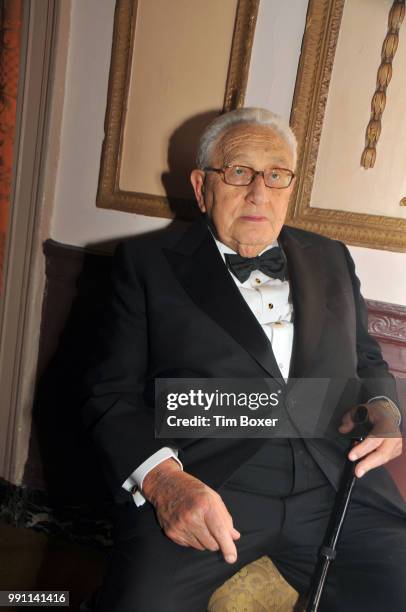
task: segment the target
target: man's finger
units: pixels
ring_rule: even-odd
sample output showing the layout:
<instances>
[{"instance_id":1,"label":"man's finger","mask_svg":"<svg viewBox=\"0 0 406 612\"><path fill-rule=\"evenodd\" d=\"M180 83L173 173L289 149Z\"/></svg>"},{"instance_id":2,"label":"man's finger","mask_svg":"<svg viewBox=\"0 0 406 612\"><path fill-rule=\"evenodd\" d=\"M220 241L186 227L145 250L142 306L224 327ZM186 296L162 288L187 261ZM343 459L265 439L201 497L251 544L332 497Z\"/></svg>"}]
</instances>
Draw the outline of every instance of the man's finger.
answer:
<instances>
[{"instance_id":1,"label":"man's finger","mask_svg":"<svg viewBox=\"0 0 406 612\"><path fill-rule=\"evenodd\" d=\"M205 550L205 548L200 542L194 535L190 533L186 535L182 535L166 534L172 541L181 546L186 547L191 547L195 548L199 550Z\"/></svg>"},{"instance_id":2,"label":"man's finger","mask_svg":"<svg viewBox=\"0 0 406 612\"><path fill-rule=\"evenodd\" d=\"M207 530L206 530L202 538L197 534L190 534L190 538L196 543L199 545L197 546L193 546L201 550L208 550L215 551L219 549L219 547L217 543Z\"/></svg>"},{"instance_id":3,"label":"man's finger","mask_svg":"<svg viewBox=\"0 0 406 612\"><path fill-rule=\"evenodd\" d=\"M205 550L215 551L219 550L219 545L215 538L211 534L204 524L203 526L196 531L192 534L194 538L198 540Z\"/></svg>"},{"instance_id":4,"label":"man's finger","mask_svg":"<svg viewBox=\"0 0 406 612\"><path fill-rule=\"evenodd\" d=\"M219 549L219 546L204 524L203 528L196 529L193 531L188 527L187 529L178 528L173 530L169 530L165 533L171 540L180 545L188 547L189 546L201 550L210 550L215 551Z\"/></svg>"},{"instance_id":5,"label":"man's finger","mask_svg":"<svg viewBox=\"0 0 406 612\"><path fill-rule=\"evenodd\" d=\"M349 433L354 427L354 422L352 418L351 412L348 412L343 416L341 424L338 429L341 433Z\"/></svg>"},{"instance_id":6,"label":"man's finger","mask_svg":"<svg viewBox=\"0 0 406 612\"><path fill-rule=\"evenodd\" d=\"M383 440L382 438L376 438L368 436L364 441L357 444L351 450L348 455L350 460L354 461L363 457L377 448L382 444Z\"/></svg>"},{"instance_id":7,"label":"man's finger","mask_svg":"<svg viewBox=\"0 0 406 612\"><path fill-rule=\"evenodd\" d=\"M237 539L239 539L241 537L241 533L237 530L234 527L232 531L232 536L234 540Z\"/></svg>"},{"instance_id":8,"label":"man's finger","mask_svg":"<svg viewBox=\"0 0 406 612\"><path fill-rule=\"evenodd\" d=\"M237 558L237 550L232 537L230 530L221 523L215 522L208 517L206 517L206 523L208 528L210 532L218 543L223 555L225 560L229 563L234 563Z\"/></svg>"},{"instance_id":9,"label":"man's finger","mask_svg":"<svg viewBox=\"0 0 406 612\"><path fill-rule=\"evenodd\" d=\"M356 476L360 478L366 474L370 470L385 464L390 460L390 453L385 452L381 447L372 452L362 461L356 466L355 472Z\"/></svg>"}]
</instances>

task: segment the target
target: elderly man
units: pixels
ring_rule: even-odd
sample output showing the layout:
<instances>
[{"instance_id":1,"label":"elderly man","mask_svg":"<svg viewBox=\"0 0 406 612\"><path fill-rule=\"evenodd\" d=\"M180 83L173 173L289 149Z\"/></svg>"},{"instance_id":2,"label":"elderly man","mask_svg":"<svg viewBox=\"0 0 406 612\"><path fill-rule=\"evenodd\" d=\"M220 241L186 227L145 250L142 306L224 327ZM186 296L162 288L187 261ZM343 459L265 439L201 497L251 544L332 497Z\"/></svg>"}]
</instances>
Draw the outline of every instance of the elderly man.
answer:
<instances>
[{"instance_id":1,"label":"elderly man","mask_svg":"<svg viewBox=\"0 0 406 612\"><path fill-rule=\"evenodd\" d=\"M339 553L328 579L320 610L402 611L406 609L406 556L405 503L382 464L401 453L401 437L374 437L377 432L397 429L399 424L395 386L376 342L368 335L366 310L350 254L343 244L309 232L283 226L295 179L296 145L293 133L281 118L263 109L241 109L220 116L203 132L191 180L202 217L186 230L175 228L125 241L116 250L111 308L102 331L100 361L88 376L89 393L84 409L84 420L98 449L118 510L115 544L97 606L97 612L204 612L212 592L241 567L266 553L287 580L298 592L307 592L349 446L344 434L352 431L351 410L359 401L369 402L369 414L374 427L370 435L352 451L359 479L341 539ZM341 416L336 438L235 438L163 439L154 437L154 411L150 391L155 378L273 378L283 382L283 404L292 423L297 425L312 408L297 384L288 384L293 377L359 381L358 387L345 386L328 400Z\"/></svg>"}]
</instances>

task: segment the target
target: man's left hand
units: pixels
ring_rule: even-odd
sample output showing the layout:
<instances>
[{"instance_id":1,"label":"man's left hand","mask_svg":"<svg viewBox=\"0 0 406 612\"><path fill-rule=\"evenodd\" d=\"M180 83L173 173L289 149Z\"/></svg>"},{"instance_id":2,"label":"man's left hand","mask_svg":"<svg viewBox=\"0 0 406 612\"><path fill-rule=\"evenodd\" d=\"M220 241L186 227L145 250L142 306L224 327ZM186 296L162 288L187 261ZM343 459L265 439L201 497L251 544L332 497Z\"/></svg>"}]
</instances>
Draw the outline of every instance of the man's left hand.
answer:
<instances>
[{"instance_id":1,"label":"man's left hand","mask_svg":"<svg viewBox=\"0 0 406 612\"><path fill-rule=\"evenodd\" d=\"M350 460L355 461L364 457L366 458L359 462L355 469L355 475L360 478L370 470L380 466L401 455L403 446L403 441L396 416L390 408L385 400L378 399L368 403L368 417L372 427L368 436L361 442L355 445L348 455ZM354 417L357 409L357 405L346 413L338 430L343 434L348 434L355 428Z\"/></svg>"}]
</instances>

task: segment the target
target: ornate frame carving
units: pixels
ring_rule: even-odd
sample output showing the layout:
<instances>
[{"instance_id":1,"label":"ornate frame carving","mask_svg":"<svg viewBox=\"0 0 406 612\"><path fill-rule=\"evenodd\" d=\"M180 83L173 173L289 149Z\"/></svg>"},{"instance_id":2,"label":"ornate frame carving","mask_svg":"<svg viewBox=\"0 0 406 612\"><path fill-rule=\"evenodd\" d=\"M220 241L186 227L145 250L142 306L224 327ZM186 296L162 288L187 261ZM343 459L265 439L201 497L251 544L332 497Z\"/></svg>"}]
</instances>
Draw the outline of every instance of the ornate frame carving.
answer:
<instances>
[{"instance_id":1,"label":"ornate frame carving","mask_svg":"<svg viewBox=\"0 0 406 612\"><path fill-rule=\"evenodd\" d=\"M365 142L365 146L361 158L361 165L367 169L374 167L377 153L377 144L379 140L381 132L381 122L386 104L387 90L392 77L392 63L397 50L399 38L399 30L404 18L405 12L405 0L394 0L389 13L388 26L387 33L382 46L381 59L377 74L376 88L371 101L371 115L366 129Z\"/></svg>"},{"instance_id":2,"label":"ornate frame carving","mask_svg":"<svg viewBox=\"0 0 406 612\"><path fill-rule=\"evenodd\" d=\"M175 216L166 197L121 190L119 186L119 175L124 127L129 84L138 0L117 0L115 14L112 52L105 123L105 138L103 144L96 205L100 207L138 213L150 216L171 218ZM249 64L259 4L259 0L238 0L232 45L224 98L223 110L226 111L243 106L248 76ZM188 219L188 212L191 208L186 199L177 202L178 215ZM171 203L175 202L171 197Z\"/></svg>"},{"instance_id":3,"label":"ornate frame carving","mask_svg":"<svg viewBox=\"0 0 406 612\"><path fill-rule=\"evenodd\" d=\"M368 307L368 331L378 340L400 344L402 346L406 346L406 306L371 300L366 300Z\"/></svg>"},{"instance_id":4,"label":"ornate frame carving","mask_svg":"<svg viewBox=\"0 0 406 612\"><path fill-rule=\"evenodd\" d=\"M310 201L322 128L334 58L345 0L310 0L308 9L306 25L291 114L291 124L298 138L298 175L288 214L287 224L302 228L344 241L348 244L384 250L406 252L406 220L393 217L310 207Z\"/></svg>"}]
</instances>

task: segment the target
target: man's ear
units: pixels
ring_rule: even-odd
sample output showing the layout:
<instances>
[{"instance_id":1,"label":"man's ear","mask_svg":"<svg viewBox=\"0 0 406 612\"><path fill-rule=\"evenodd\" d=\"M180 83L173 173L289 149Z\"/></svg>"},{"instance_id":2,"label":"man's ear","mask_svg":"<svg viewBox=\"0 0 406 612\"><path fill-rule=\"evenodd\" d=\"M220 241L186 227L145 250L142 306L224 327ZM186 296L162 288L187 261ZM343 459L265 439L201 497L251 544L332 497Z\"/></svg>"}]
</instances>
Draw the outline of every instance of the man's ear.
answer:
<instances>
[{"instance_id":1,"label":"man's ear","mask_svg":"<svg viewBox=\"0 0 406 612\"><path fill-rule=\"evenodd\" d=\"M203 213L207 212L205 204L204 193L205 186L204 188L205 175L204 171L198 169L194 169L191 173L190 179L194 190L195 195L199 208Z\"/></svg>"}]
</instances>

